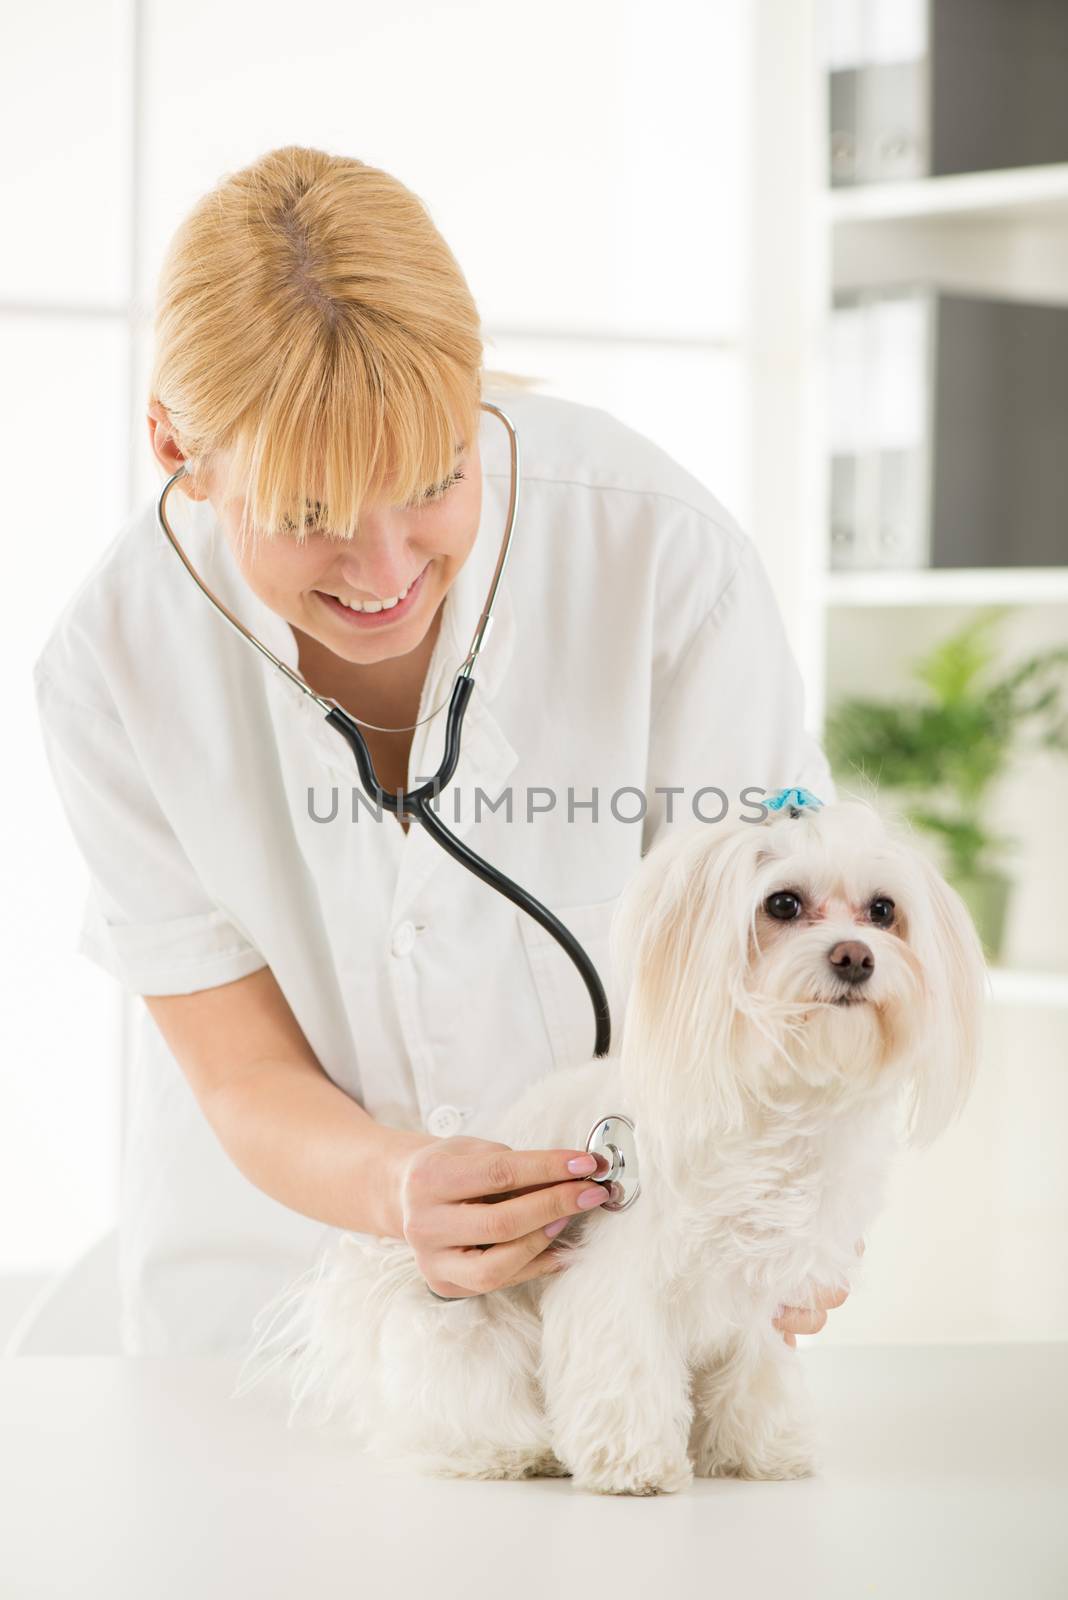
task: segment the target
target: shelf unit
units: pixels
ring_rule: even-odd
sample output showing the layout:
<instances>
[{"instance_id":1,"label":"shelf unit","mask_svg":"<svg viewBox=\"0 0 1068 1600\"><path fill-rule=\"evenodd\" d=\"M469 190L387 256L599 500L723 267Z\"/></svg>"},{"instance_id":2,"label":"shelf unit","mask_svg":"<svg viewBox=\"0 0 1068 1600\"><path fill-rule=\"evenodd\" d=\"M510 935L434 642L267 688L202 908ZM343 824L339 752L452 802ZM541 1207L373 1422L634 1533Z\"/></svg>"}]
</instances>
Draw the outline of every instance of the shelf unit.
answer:
<instances>
[{"instance_id":1,"label":"shelf unit","mask_svg":"<svg viewBox=\"0 0 1068 1600\"><path fill-rule=\"evenodd\" d=\"M803 432L812 457L806 477L804 547L812 577L804 591L812 611L800 648L813 724L823 726L827 675L826 640L828 612L848 607L961 607L1005 604L1068 606L1068 538L1065 566L1038 568L834 571L827 567L828 496L824 481L828 408L827 325L832 297L837 289L929 281L947 289L979 291L1068 303L1068 163L836 189L826 184L824 138L826 103L819 29L813 28L811 64L819 86L810 107L820 132L812 138L813 187L805 241L807 300L802 312L802 351L808 354L808 369L800 387L810 419Z\"/></svg>"},{"instance_id":2,"label":"shelf unit","mask_svg":"<svg viewBox=\"0 0 1068 1600\"><path fill-rule=\"evenodd\" d=\"M960 222L985 221L1016 225L1068 218L1068 162L1035 167L968 173L895 183L878 183L837 188L824 187L821 204L825 220L833 225L878 221L903 222L932 219Z\"/></svg>"},{"instance_id":3,"label":"shelf unit","mask_svg":"<svg viewBox=\"0 0 1068 1600\"><path fill-rule=\"evenodd\" d=\"M829 316L835 290L930 282L943 288L1068 304L1068 163L832 190L827 181L828 92L822 0L762 0L755 10L754 51L762 66L756 89L753 183L755 269L750 316L757 375L753 416L753 533L769 561L806 688L808 723L818 735L825 719L831 623L862 607L872 628L895 633L893 611L996 605L1063 607L1068 638L1068 565L1058 568L859 572L829 570L828 377ZM999 968L991 973L991 994L996 1005L1068 1009L1068 973ZM783 141L782 129L792 125L803 133L792 145Z\"/></svg>"},{"instance_id":4,"label":"shelf unit","mask_svg":"<svg viewBox=\"0 0 1068 1600\"><path fill-rule=\"evenodd\" d=\"M1046 972L1005 968L995 968L990 971L992 998L996 1003L1007 1006L1017 1005L1062 1010L1068 1010L1068 973Z\"/></svg>"},{"instance_id":5,"label":"shelf unit","mask_svg":"<svg viewBox=\"0 0 1068 1600\"><path fill-rule=\"evenodd\" d=\"M823 600L826 606L981 606L1002 604L1023 605L1049 604L1068 605L1068 567L1058 568L909 570L877 572L829 571L824 574Z\"/></svg>"}]
</instances>

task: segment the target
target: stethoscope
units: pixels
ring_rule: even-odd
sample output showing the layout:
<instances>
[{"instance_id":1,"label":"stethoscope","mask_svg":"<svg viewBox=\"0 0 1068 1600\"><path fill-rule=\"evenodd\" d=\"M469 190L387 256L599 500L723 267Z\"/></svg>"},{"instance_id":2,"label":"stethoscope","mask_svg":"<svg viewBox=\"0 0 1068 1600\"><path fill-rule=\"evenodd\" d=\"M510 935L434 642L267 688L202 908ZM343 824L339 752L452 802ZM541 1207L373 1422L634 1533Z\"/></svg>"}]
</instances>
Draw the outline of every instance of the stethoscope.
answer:
<instances>
[{"instance_id":1,"label":"stethoscope","mask_svg":"<svg viewBox=\"0 0 1068 1600\"><path fill-rule=\"evenodd\" d=\"M202 580L186 556L169 523L165 508L168 493L192 465L186 461L164 484L157 503L157 523L200 589L234 628L324 712L326 721L340 733L352 750L362 784L375 804L411 817L457 861L538 921L565 951L581 975L591 1000L595 1018L595 1057L607 1055L612 1034L607 994L592 961L574 935L548 908L457 839L431 808L431 802L452 778L458 762L464 715L475 686L473 668L490 632L494 602L513 538L519 498L520 464L518 437L513 423L498 405L483 400L480 407L497 415L509 432L511 467L510 497L503 539L486 600L465 659L457 671L449 699L443 756L437 773L415 790L392 792L381 787L358 720L331 698L321 696L247 629ZM586 1150L607 1156L611 1170L597 1181L609 1185L613 1198L603 1203L601 1209L622 1210L632 1203L639 1191L633 1124L620 1114L598 1119L588 1138ZM428 720L441 709L441 704L422 721Z\"/></svg>"}]
</instances>

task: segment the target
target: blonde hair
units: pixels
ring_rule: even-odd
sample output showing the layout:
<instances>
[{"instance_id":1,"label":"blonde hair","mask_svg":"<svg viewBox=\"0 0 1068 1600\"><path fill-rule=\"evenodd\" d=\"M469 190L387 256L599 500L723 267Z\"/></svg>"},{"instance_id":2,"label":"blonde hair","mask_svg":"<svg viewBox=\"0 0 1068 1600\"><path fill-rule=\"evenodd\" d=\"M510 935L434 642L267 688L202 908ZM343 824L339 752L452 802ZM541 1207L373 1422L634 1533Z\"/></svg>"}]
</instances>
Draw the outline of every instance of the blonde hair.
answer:
<instances>
[{"instance_id":1,"label":"blonde hair","mask_svg":"<svg viewBox=\"0 0 1068 1600\"><path fill-rule=\"evenodd\" d=\"M498 387L526 387L533 381L515 373L484 373L480 318L462 271L421 200L393 176L355 159L293 145L271 151L228 177L196 203L170 241L158 284L151 396L167 408L182 455L217 477L217 495L245 501L240 537L295 529L302 541L307 517L334 537L353 537L363 500L382 496L405 506L451 477L457 444L477 438L483 377Z\"/></svg>"}]
</instances>

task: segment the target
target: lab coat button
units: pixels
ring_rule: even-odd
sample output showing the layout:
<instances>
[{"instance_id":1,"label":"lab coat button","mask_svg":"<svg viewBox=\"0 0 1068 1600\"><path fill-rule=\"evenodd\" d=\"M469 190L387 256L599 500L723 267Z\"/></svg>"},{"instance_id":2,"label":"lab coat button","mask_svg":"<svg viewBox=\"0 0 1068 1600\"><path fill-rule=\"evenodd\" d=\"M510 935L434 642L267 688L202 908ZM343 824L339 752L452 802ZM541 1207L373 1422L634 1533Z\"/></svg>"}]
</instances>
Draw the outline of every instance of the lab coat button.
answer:
<instances>
[{"instance_id":1,"label":"lab coat button","mask_svg":"<svg viewBox=\"0 0 1068 1600\"><path fill-rule=\"evenodd\" d=\"M458 1133L463 1123L463 1113L457 1108L451 1105L442 1105L433 1109L426 1118L426 1127L428 1132L437 1137L446 1138Z\"/></svg>"},{"instance_id":2,"label":"lab coat button","mask_svg":"<svg viewBox=\"0 0 1068 1600\"><path fill-rule=\"evenodd\" d=\"M391 946L392 952L397 957L407 955L411 950L415 941L415 928L412 922L406 921L399 924L394 933Z\"/></svg>"}]
</instances>

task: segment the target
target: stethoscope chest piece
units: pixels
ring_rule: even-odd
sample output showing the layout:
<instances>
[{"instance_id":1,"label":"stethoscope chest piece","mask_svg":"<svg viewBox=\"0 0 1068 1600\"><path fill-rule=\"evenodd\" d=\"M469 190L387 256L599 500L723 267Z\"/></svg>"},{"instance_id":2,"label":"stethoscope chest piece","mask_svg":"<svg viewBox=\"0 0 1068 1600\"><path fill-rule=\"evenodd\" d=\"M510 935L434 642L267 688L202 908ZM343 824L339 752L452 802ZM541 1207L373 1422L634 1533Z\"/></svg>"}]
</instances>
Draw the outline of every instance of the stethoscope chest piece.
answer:
<instances>
[{"instance_id":1,"label":"stethoscope chest piece","mask_svg":"<svg viewBox=\"0 0 1068 1600\"><path fill-rule=\"evenodd\" d=\"M602 1202L599 1210L620 1211L628 1208L640 1194L639 1170L635 1128L633 1121L621 1114L612 1114L599 1119L588 1136L586 1150L590 1153L602 1156L609 1162L609 1172L595 1180L609 1188L610 1198Z\"/></svg>"}]
</instances>

